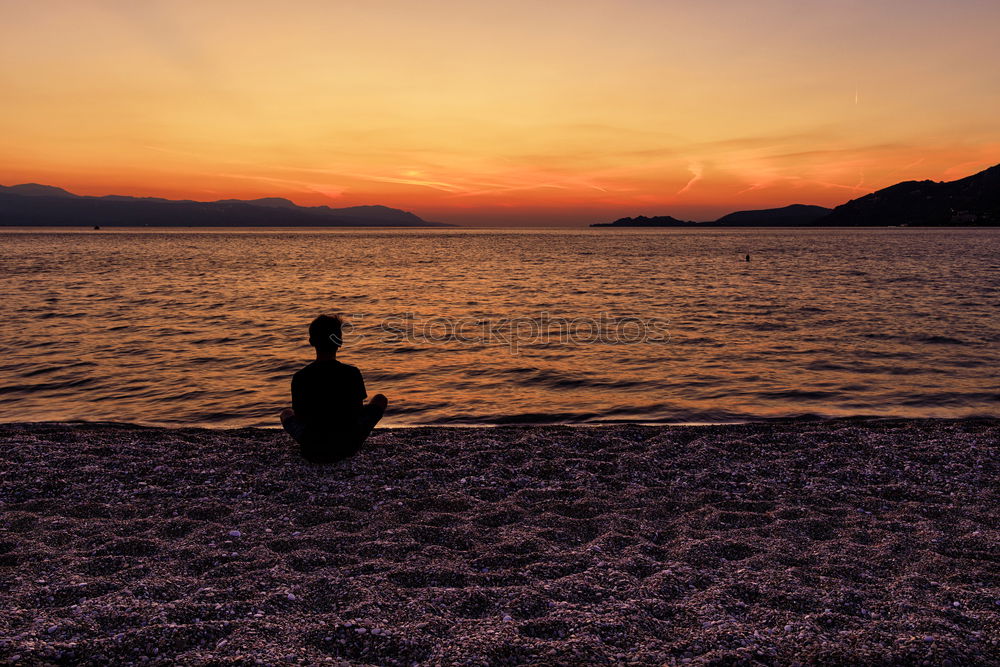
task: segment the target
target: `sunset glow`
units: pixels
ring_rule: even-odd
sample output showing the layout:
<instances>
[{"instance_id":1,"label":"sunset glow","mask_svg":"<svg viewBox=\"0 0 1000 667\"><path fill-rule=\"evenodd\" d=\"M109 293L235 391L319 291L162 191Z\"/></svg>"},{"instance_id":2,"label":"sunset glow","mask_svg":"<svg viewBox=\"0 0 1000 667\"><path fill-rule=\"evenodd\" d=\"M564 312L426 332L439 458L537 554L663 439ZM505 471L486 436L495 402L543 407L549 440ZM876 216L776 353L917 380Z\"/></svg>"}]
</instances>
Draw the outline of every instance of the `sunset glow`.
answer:
<instances>
[{"instance_id":1,"label":"sunset glow","mask_svg":"<svg viewBox=\"0 0 1000 667\"><path fill-rule=\"evenodd\" d=\"M381 204L411 210L427 220L471 224L584 224L638 213L708 220L733 210L801 203L832 205L905 179L952 180L1000 162L1000 41L1000 4L982 2L697 2L688 0L613 2L226 2L49 0L32 3L0 1L0 133L0 184L40 182L87 194L131 194L207 200L234 197L285 196L301 204Z\"/></svg>"}]
</instances>

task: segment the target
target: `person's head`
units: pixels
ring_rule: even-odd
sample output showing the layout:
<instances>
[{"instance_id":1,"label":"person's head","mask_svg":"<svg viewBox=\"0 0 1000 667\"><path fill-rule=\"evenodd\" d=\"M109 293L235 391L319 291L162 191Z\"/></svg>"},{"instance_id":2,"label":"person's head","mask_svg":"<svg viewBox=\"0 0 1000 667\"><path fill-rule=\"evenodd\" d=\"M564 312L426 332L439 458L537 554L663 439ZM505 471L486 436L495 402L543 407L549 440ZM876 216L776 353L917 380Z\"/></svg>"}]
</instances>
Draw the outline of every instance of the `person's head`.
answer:
<instances>
[{"instance_id":1,"label":"person's head","mask_svg":"<svg viewBox=\"0 0 1000 667\"><path fill-rule=\"evenodd\" d=\"M316 348L317 353L335 353L342 344L342 336L343 320L338 316L320 315L313 320L309 327L309 344Z\"/></svg>"}]
</instances>

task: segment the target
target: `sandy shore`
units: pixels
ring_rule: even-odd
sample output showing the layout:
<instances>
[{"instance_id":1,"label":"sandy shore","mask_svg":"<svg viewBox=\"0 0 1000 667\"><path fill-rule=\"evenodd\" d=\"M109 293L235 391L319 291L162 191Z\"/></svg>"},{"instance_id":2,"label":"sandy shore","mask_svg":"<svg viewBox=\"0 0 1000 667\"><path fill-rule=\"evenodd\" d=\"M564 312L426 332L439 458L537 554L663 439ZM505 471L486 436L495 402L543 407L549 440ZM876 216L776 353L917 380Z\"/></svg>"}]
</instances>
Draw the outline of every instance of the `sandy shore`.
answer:
<instances>
[{"instance_id":1,"label":"sandy shore","mask_svg":"<svg viewBox=\"0 0 1000 667\"><path fill-rule=\"evenodd\" d=\"M347 463L327 468L302 462L282 432L265 430L152 429L122 425L0 424L0 664L316 664L428 665L581 664L1000 664L1000 421L833 421L700 427L530 427L378 430L366 451Z\"/></svg>"}]
</instances>

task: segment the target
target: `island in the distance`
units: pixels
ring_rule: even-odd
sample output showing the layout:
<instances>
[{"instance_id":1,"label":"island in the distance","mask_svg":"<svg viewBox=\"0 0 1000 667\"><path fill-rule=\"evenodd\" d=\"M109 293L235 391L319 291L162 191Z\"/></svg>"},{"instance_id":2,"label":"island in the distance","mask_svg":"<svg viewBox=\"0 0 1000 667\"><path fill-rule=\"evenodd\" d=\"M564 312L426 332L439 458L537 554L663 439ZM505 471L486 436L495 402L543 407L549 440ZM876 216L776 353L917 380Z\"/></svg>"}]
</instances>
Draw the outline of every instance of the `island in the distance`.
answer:
<instances>
[{"instance_id":1,"label":"island in the distance","mask_svg":"<svg viewBox=\"0 0 1000 667\"><path fill-rule=\"evenodd\" d=\"M209 202L112 195L98 197L77 195L57 187L31 183L12 186L0 186L0 226L119 226L196 227L334 227L338 226L395 227L448 227L452 225L425 221L413 213L380 205L333 208L326 206L304 207L284 198L265 198L250 200L229 199Z\"/></svg>"},{"instance_id":2,"label":"island in the distance","mask_svg":"<svg viewBox=\"0 0 1000 667\"><path fill-rule=\"evenodd\" d=\"M600 223L589 225L593 227L695 227L718 226L799 226L808 225L831 213L832 209L817 206L795 204L781 208L741 211L732 213L710 222L697 222L680 220L671 216L666 216L623 218L610 223Z\"/></svg>"},{"instance_id":3,"label":"island in the distance","mask_svg":"<svg viewBox=\"0 0 1000 667\"><path fill-rule=\"evenodd\" d=\"M708 222L683 221L671 216L643 216L622 218L613 222L592 224L591 227L663 227L850 226L1000 226L1000 164L973 175L952 182L918 181L902 182L830 209L818 206L796 204L780 208L739 211Z\"/></svg>"}]
</instances>

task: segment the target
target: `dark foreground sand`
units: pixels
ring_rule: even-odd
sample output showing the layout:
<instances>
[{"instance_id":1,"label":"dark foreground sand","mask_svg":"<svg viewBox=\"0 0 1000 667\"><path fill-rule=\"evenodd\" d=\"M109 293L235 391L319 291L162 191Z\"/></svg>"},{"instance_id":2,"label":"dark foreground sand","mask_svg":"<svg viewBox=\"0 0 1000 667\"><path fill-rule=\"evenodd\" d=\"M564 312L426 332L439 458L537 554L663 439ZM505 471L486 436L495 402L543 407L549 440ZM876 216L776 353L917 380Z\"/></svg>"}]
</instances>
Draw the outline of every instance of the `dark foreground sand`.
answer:
<instances>
[{"instance_id":1,"label":"dark foreground sand","mask_svg":"<svg viewBox=\"0 0 1000 667\"><path fill-rule=\"evenodd\" d=\"M282 432L263 430L166 430L117 425L0 424L0 664L292 664L339 663L385 665L762 664L1000 664L1000 423L993 421L834 421L699 427L524 428L380 430L359 458L332 468L300 462Z\"/></svg>"}]
</instances>

